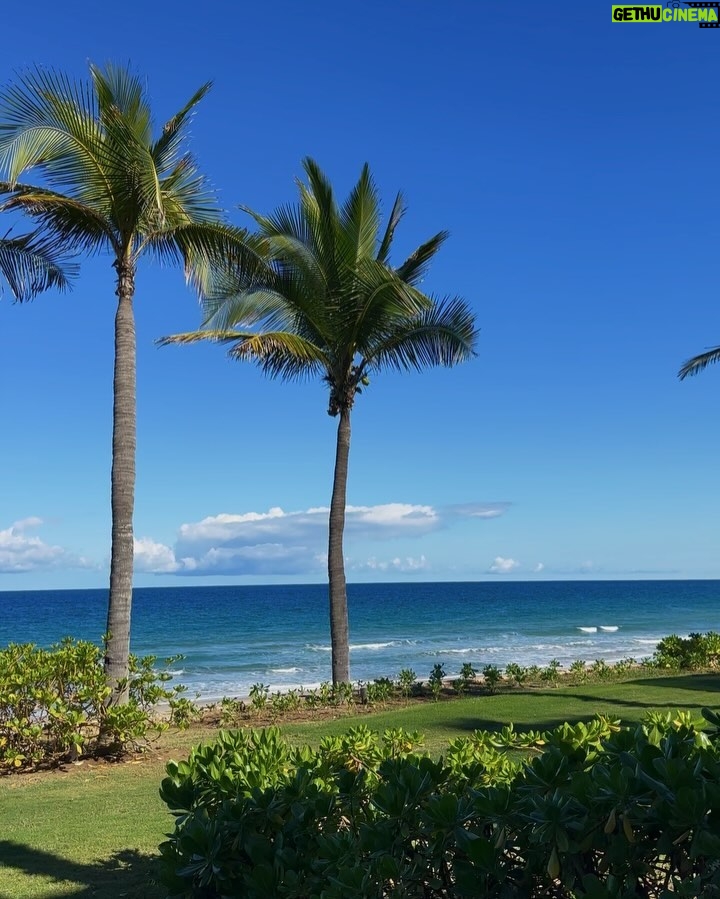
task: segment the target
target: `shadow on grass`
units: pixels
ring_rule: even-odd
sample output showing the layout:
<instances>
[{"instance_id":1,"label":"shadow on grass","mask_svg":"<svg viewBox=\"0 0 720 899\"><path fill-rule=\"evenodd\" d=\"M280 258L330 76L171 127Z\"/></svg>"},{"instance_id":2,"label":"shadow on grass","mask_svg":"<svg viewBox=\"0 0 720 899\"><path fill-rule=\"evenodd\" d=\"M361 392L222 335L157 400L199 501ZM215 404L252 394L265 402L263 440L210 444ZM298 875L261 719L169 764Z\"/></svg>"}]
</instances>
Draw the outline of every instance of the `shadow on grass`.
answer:
<instances>
[{"instance_id":1,"label":"shadow on grass","mask_svg":"<svg viewBox=\"0 0 720 899\"><path fill-rule=\"evenodd\" d=\"M569 706L563 713L555 715L551 714L541 718L529 711L512 718L515 729L540 731L551 730L566 722L590 721L598 714L614 716L629 724L640 721L642 717L635 710L675 711L680 707L677 701L654 701L649 698L638 700L616 696L607 697L596 694L576 692L577 688L573 688L572 693L566 694ZM623 683L640 685L644 688L650 685L656 685L664 690L675 687L707 692L717 691L720 687L720 679L715 675L697 675L697 682L693 687L687 683L692 678L685 675L679 677L655 678L651 681L628 681ZM498 732L509 723L505 718L491 716L480 713L445 719L447 728L468 732L479 730ZM533 690L533 699L538 705L547 699L550 706L563 696L553 690ZM697 710L711 703L705 702L692 702L681 704L684 708ZM591 705L591 709L581 711L576 706Z\"/></svg>"},{"instance_id":2,"label":"shadow on grass","mask_svg":"<svg viewBox=\"0 0 720 899\"><path fill-rule=\"evenodd\" d=\"M705 673L701 674L686 674L662 676L625 681L627 684L640 685L644 688L650 688L654 687L680 689L720 693L720 673Z\"/></svg>"},{"instance_id":3,"label":"shadow on grass","mask_svg":"<svg viewBox=\"0 0 720 899\"><path fill-rule=\"evenodd\" d=\"M136 850L123 850L106 859L88 863L80 863L9 840L0 840L0 870L4 871L6 881L11 879L8 869L13 869L22 874L43 879L47 885L45 891L35 894L43 899L55 899L60 896L72 899L115 899L120 896L130 899L160 899L168 894L159 884L159 858L141 853ZM16 891L0 894L0 899L17 899L21 894Z\"/></svg>"}]
</instances>

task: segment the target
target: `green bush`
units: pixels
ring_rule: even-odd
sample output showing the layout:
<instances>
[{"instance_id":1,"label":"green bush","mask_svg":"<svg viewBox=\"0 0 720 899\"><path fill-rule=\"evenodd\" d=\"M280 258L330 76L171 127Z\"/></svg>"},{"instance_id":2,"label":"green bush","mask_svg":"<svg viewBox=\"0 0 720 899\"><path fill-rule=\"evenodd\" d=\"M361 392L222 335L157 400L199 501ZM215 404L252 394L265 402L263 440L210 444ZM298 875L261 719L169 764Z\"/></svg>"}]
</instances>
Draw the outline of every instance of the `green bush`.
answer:
<instances>
[{"instance_id":1,"label":"green bush","mask_svg":"<svg viewBox=\"0 0 720 899\"><path fill-rule=\"evenodd\" d=\"M485 665L482 672L485 686L489 693L494 695L501 680L501 673L499 668L493 664Z\"/></svg>"},{"instance_id":2,"label":"green bush","mask_svg":"<svg viewBox=\"0 0 720 899\"><path fill-rule=\"evenodd\" d=\"M443 665L437 662L433 667L428 678L428 682L432 696L437 701L439 698L443 688L444 678L447 676Z\"/></svg>"},{"instance_id":3,"label":"green bush","mask_svg":"<svg viewBox=\"0 0 720 899\"><path fill-rule=\"evenodd\" d=\"M659 642L653 657L654 664L660 668L667 668L673 670L698 670L712 668L717 668L720 664L720 634L713 632L704 633L692 633L686 638L682 638L676 635L670 635Z\"/></svg>"},{"instance_id":4,"label":"green bush","mask_svg":"<svg viewBox=\"0 0 720 899\"><path fill-rule=\"evenodd\" d=\"M478 732L453 744L438 762L417 752L417 736L391 730L381 738L360 726L342 737L326 738L318 750L291 748L276 731L221 733L215 744L194 749L187 762L169 763L160 794L176 818L175 830L161 848L164 881L172 897L327 899L446 899L542 897L561 899L630 899L634 897L717 897L720 891L720 716L704 709L705 732L686 714L655 716L633 730L603 718L586 724L566 725L541 735L519 735L509 726L500 735ZM497 747L543 747L530 761L514 760Z\"/></svg>"},{"instance_id":5,"label":"green bush","mask_svg":"<svg viewBox=\"0 0 720 899\"><path fill-rule=\"evenodd\" d=\"M509 663L505 669L505 674L506 678L519 687L522 687L527 681L529 677L529 672L528 668L521 666L516 663Z\"/></svg>"},{"instance_id":6,"label":"green bush","mask_svg":"<svg viewBox=\"0 0 720 899\"><path fill-rule=\"evenodd\" d=\"M416 691L417 683L417 676L414 670L410 668L403 668L398 675L398 688L403 698L408 699L412 693Z\"/></svg>"},{"instance_id":7,"label":"green bush","mask_svg":"<svg viewBox=\"0 0 720 899\"><path fill-rule=\"evenodd\" d=\"M160 700L175 703L174 715L190 715L191 701L177 699L183 687L168 688L169 673L156 670L156 657L130 658L129 703L122 706L105 706L110 691L106 684L103 668L103 650L93 643L67 638L48 650L29 644L11 644L0 650L0 770L16 770L92 754L97 750L97 737L102 727L105 745L117 752L142 745L163 726L153 720L153 709Z\"/></svg>"}]
</instances>

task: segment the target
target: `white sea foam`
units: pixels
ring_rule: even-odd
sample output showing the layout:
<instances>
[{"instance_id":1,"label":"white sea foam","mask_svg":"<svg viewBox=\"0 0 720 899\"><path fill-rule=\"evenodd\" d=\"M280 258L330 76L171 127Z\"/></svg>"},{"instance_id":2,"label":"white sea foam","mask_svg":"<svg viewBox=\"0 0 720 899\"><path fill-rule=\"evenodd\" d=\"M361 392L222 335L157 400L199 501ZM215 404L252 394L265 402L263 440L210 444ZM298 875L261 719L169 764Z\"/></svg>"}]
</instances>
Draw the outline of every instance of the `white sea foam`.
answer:
<instances>
[{"instance_id":1,"label":"white sea foam","mask_svg":"<svg viewBox=\"0 0 720 899\"><path fill-rule=\"evenodd\" d=\"M577 628L577 629L584 633L596 633L598 629L596 626L581 626Z\"/></svg>"},{"instance_id":2,"label":"white sea foam","mask_svg":"<svg viewBox=\"0 0 720 899\"><path fill-rule=\"evenodd\" d=\"M611 626L600 626L600 631L607 632L614 632L618 631L619 627L615 625Z\"/></svg>"},{"instance_id":3,"label":"white sea foam","mask_svg":"<svg viewBox=\"0 0 720 899\"><path fill-rule=\"evenodd\" d=\"M399 641L390 641L388 642L365 643L361 644L350 644L349 648L351 651L356 650L370 650L375 651L399 645Z\"/></svg>"},{"instance_id":4,"label":"white sea foam","mask_svg":"<svg viewBox=\"0 0 720 899\"><path fill-rule=\"evenodd\" d=\"M349 649L352 651L364 650L371 651L377 651L395 646L406 645L414 645L415 641L406 641L394 640L396 641L374 642L362 643L354 644L350 644ZM328 645L306 644L306 649L313 652L331 652L332 647Z\"/></svg>"},{"instance_id":5,"label":"white sea foam","mask_svg":"<svg viewBox=\"0 0 720 899\"><path fill-rule=\"evenodd\" d=\"M269 672L275 674L287 674L300 673L303 669L299 667L288 667L286 668L273 668L269 669Z\"/></svg>"}]
</instances>

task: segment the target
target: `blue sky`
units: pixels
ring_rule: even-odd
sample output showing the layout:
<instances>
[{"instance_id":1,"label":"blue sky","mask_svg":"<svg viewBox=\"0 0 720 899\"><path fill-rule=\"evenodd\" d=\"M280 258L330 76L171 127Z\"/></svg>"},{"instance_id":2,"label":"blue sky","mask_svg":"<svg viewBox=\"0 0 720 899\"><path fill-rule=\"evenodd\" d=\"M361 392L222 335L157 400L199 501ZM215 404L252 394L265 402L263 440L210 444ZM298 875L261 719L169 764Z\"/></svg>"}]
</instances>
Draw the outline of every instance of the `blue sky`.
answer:
<instances>
[{"instance_id":1,"label":"blue sky","mask_svg":"<svg viewBox=\"0 0 720 899\"><path fill-rule=\"evenodd\" d=\"M410 207L397 236L397 259L441 228L452 232L424 285L429 292L463 295L473 307L481 330L477 360L456 369L377 377L354 407L346 561L349 580L539 578L720 577L718 477L720 366L681 384L675 372L687 357L720 342L718 184L720 32L680 23L646 27L611 23L610 3L332 2L256 4L127 1L121 12L95 3L39 1L31 21L17 4L5 10L2 80L36 62L85 78L87 61L130 62L146 79L160 125L207 79L215 82L192 126L192 148L235 222L245 224L238 203L264 211L293 200L302 157L316 157L343 196L368 160L387 208L400 188ZM322 384L271 383L250 366L230 362L218 346L155 348L154 338L199 325L198 306L179 272L146 265L137 279L138 386L137 585L323 581L324 513L330 495L335 433ZM42 296L27 307L0 302L0 590L103 586L107 583L114 287L109 258L87 260L72 294Z\"/></svg>"}]
</instances>

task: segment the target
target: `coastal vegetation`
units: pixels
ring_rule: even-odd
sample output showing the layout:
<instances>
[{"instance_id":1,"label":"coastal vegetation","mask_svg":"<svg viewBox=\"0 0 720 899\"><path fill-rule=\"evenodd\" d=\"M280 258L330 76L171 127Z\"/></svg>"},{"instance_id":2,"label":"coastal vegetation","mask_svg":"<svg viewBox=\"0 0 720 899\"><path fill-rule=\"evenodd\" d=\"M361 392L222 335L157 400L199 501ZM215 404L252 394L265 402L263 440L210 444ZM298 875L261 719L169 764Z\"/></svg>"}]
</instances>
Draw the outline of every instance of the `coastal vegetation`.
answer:
<instances>
[{"instance_id":1,"label":"coastal vegetation","mask_svg":"<svg viewBox=\"0 0 720 899\"><path fill-rule=\"evenodd\" d=\"M0 240L0 272L12 297L23 301L48 288L65 288L75 269L71 254L108 252L115 270L116 314L111 492L112 535L107 635L103 646L68 639L48 650L27 643L0 649L0 774L0 809L6 826L0 844L0 895L35 897L84 896L173 897L272 896L360 899L540 896L561 899L720 896L720 717L714 710L720 661L720 634L666 636L650 659L505 666L465 664L452 679L440 662L421 677L411 669L356 685L350 682L347 600L343 549L352 408L377 372L454 365L473 357L477 333L471 309L460 299L437 300L419 290L424 273L448 235L440 231L396 267L389 257L405 204L399 194L384 228L368 165L342 206L318 164L306 158L299 203L266 216L249 210L259 231L251 235L228 224L186 147L187 124L210 86L204 85L155 137L144 84L124 68L91 66L88 85L38 68L0 93L0 160L5 209L26 213L37 230ZM180 264L204 303L200 330L161 339L162 343L220 342L234 359L255 361L268 376L286 379L320 376L329 387L328 411L338 422L327 550L333 679L316 688L275 692L256 682L246 698L230 697L200 708L156 658L130 654L136 433L135 276L145 255ZM720 360L717 347L684 363L681 380ZM19 181L27 171L41 179L32 185Z\"/></svg>"},{"instance_id":2,"label":"coastal vegetation","mask_svg":"<svg viewBox=\"0 0 720 899\"><path fill-rule=\"evenodd\" d=\"M211 268L203 288L204 318L200 330L161 339L161 344L209 341L230 344L229 354L233 359L256 361L267 375L290 380L319 375L329 387L328 415L339 418L328 533L328 561L332 680L335 685L350 681L348 618L343 536L345 523L352 409L357 396L370 385L370 378L382 370L420 370L433 366L451 366L472 358L476 339L474 315L462 299L435 300L418 289L429 265L448 236L446 232L436 233L396 266L390 262L393 239L406 207L399 193L383 229L378 194L367 164L343 206L338 205L331 184L313 159L303 160L307 184L298 183L299 204L264 215L248 210L258 226L260 246L268 265L260 269L252 256L230 257L225 265Z\"/></svg>"},{"instance_id":3,"label":"coastal vegetation","mask_svg":"<svg viewBox=\"0 0 720 899\"><path fill-rule=\"evenodd\" d=\"M171 897L312 897L374 899L389 897L566 897L570 899L619 899L634 896L711 896L720 888L720 821L712 811L720 801L720 716L705 708L699 720L690 714L646 716L638 727L623 727L619 721L603 717L542 732L520 733L508 727L498 735L479 730L453 741L437 761L421 751L422 735L394 727L379 735L362 725L341 736L324 738L317 749L292 747L277 730L224 732L212 743L193 750L186 762L170 762L159 793L176 819L175 829L161 846L161 877Z\"/></svg>"},{"instance_id":4,"label":"coastal vegetation","mask_svg":"<svg viewBox=\"0 0 720 899\"><path fill-rule=\"evenodd\" d=\"M10 772L57 765L83 757L90 758L110 752L116 756L145 748L169 726L186 727L197 720L224 728L253 726L369 713L382 708L398 711L414 704L438 703L457 696L490 697L522 691L530 696L550 688L586 686L662 676L677 671L714 672L720 667L720 634L709 632L684 638L672 635L660 641L653 656L643 660L625 659L610 665L600 658L589 665L579 659L564 671L554 658L545 667L508 664L503 673L496 665L486 665L480 675L468 662L462 666L459 676L449 679L442 664L435 664L424 682L410 669L404 669L394 678L385 677L359 684L325 682L316 688L271 693L268 685L255 683L246 698L226 697L215 703L198 706L180 684L171 685L171 668L180 658L130 657L126 704L107 703L110 689L104 678L101 647L85 641L65 640L48 651L30 644L12 645L0 650L0 772Z\"/></svg>"},{"instance_id":5,"label":"coastal vegetation","mask_svg":"<svg viewBox=\"0 0 720 899\"><path fill-rule=\"evenodd\" d=\"M0 895L43 899L92 896L96 899L114 899L121 891L129 899L163 899L168 893L161 883L158 847L172 827L172 819L157 793L169 759L186 760L195 745L214 743L219 731L205 722L181 731L169 728L144 753L119 764L103 760L79 759L57 770L0 778L0 806L4 824L0 855ZM387 730L417 731L425 738L421 749L437 761L458 740L476 741L475 731L488 732L497 743L515 741L514 733L553 731L565 722L588 722L598 713L610 721L619 719L633 731L644 720L650 729L655 720L663 732L686 720L699 721L701 708L717 706L717 673L680 673L668 670L652 674L636 671L617 679L571 684L562 680L557 687L540 686L524 689L501 689L494 695L471 693L455 699L448 689L440 701L397 702L375 707L355 706L280 724L282 735L293 746L307 745L315 752L326 737L343 739L350 727L361 724L381 736ZM514 748L509 754L510 759L539 755L538 750ZM676 709L685 709L690 715L679 715Z\"/></svg>"},{"instance_id":6,"label":"coastal vegetation","mask_svg":"<svg viewBox=\"0 0 720 899\"><path fill-rule=\"evenodd\" d=\"M123 67L90 65L90 83L75 83L64 75L38 68L19 78L0 93L0 166L8 178L0 187L6 196L2 208L24 212L37 226L39 238L26 239L24 251L35 250L32 287L63 283L55 260L63 254L108 252L115 270L116 313L111 488L111 528L110 577L105 668L112 703L127 703L133 566L133 524L136 442L136 343L133 305L137 267L145 255L167 262L181 262L189 279L194 271L243 248L240 232L223 222L215 196L187 149L187 128L194 110L210 88L206 83L154 136L152 112L143 81ZM19 179L28 172L41 179L37 184L20 183ZM13 244L16 265L22 247Z\"/></svg>"}]
</instances>

